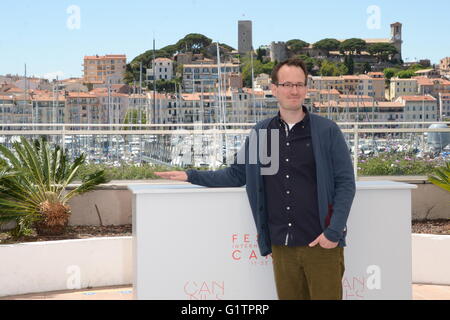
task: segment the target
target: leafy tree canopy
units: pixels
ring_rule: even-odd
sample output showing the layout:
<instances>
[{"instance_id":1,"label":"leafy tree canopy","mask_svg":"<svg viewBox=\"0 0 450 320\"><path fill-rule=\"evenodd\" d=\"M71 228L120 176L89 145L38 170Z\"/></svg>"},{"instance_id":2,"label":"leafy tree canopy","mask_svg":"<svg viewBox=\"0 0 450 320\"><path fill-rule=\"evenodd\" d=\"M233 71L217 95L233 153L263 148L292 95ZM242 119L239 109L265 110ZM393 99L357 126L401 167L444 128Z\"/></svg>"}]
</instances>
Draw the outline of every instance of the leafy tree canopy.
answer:
<instances>
[{"instance_id":1,"label":"leafy tree canopy","mask_svg":"<svg viewBox=\"0 0 450 320\"><path fill-rule=\"evenodd\" d=\"M340 43L337 39L331 38L325 38L327 39L323 39L313 44L313 48L318 49L320 49L328 51L338 50L340 45Z\"/></svg>"},{"instance_id":2,"label":"leafy tree canopy","mask_svg":"<svg viewBox=\"0 0 450 320\"><path fill-rule=\"evenodd\" d=\"M344 64L340 63L336 64L327 60L323 60L320 68L320 72L319 72L321 76L338 76L343 75L348 73L348 69L347 68Z\"/></svg>"},{"instance_id":3,"label":"leafy tree canopy","mask_svg":"<svg viewBox=\"0 0 450 320\"><path fill-rule=\"evenodd\" d=\"M296 56L298 58L299 58L304 61L307 67L308 73L310 74L314 74L314 70L313 70L316 65L319 65L318 61L315 59L306 55L302 55L304 54Z\"/></svg>"},{"instance_id":4,"label":"leafy tree canopy","mask_svg":"<svg viewBox=\"0 0 450 320\"><path fill-rule=\"evenodd\" d=\"M347 39L340 43L339 50L343 53L348 53L352 54L354 53L359 54L362 52L361 51L365 50L367 46L366 42L362 39L356 38L349 38L351 39Z\"/></svg>"},{"instance_id":5,"label":"leafy tree canopy","mask_svg":"<svg viewBox=\"0 0 450 320\"><path fill-rule=\"evenodd\" d=\"M202 53L208 57L208 53L206 49L212 45L212 40L204 35L195 33L190 33L175 43L156 50L154 54L155 58L172 58L176 53L185 52ZM135 57L126 67L125 78L124 76L125 82L129 84L139 79L140 63L142 62L143 71L148 68L152 68L153 50L151 49ZM221 52L235 50L230 46L220 42L219 45Z\"/></svg>"},{"instance_id":6,"label":"leafy tree canopy","mask_svg":"<svg viewBox=\"0 0 450 320\"><path fill-rule=\"evenodd\" d=\"M211 39L201 34L193 33L186 35L185 37L181 39L174 45L176 49L180 52L186 52L201 53L202 49L208 46L212 43Z\"/></svg>"},{"instance_id":7,"label":"leafy tree canopy","mask_svg":"<svg viewBox=\"0 0 450 320\"><path fill-rule=\"evenodd\" d=\"M293 52L298 52L300 51L304 48L309 46L309 43L306 42L302 40L297 39L293 39L286 42L286 43L288 50L292 51Z\"/></svg>"},{"instance_id":8,"label":"leafy tree canopy","mask_svg":"<svg viewBox=\"0 0 450 320\"><path fill-rule=\"evenodd\" d=\"M387 68L383 70L386 79L390 79L393 77L397 77L405 79L406 78L410 78L414 76L416 76L415 72L422 69L428 69L419 64L414 64L407 69L393 68Z\"/></svg>"},{"instance_id":9,"label":"leafy tree canopy","mask_svg":"<svg viewBox=\"0 0 450 320\"><path fill-rule=\"evenodd\" d=\"M251 60L249 55L248 54L243 57L241 57L242 71L243 85L246 87L252 87L251 78ZM263 63L257 59L253 58L253 63L254 75L255 79L259 74L264 73L268 74L270 75L276 63L277 62L271 62Z\"/></svg>"},{"instance_id":10,"label":"leafy tree canopy","mask_svg":"<svg viewBox=\"0 0 450 320\"><path fill-rule=\"evenodd\" d=\"M367 46L367 50L371 55L376 56L383 61L388 61L391 56L399 52L397 50L392 44L388 43L372 43Z\"/></svg>"}]
</instances>

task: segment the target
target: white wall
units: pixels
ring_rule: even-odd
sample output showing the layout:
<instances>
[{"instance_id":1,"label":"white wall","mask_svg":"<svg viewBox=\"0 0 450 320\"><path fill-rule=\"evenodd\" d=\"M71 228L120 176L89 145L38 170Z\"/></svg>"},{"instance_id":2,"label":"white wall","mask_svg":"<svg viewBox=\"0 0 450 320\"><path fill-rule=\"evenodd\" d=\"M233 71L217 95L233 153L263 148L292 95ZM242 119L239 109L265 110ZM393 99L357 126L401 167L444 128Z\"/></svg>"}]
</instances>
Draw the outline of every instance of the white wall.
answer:
<instances>
[{"instance_id":1,"label":"white wall","mask_svg":"<svg viewBox=\"0 0 450 320\"><path fill-rule=\"evenodd\" d=\"M450 235L413 234L412 235L412 257L413 283L422 283L431 284L450 285Z\"/></svg>"},{"instance_id":2,"label":"white wall","mask_svg":"<svg viewBox=\"0 0 450 320\"><path fill-rule=\"evenodd\" d=\"M0 246L0 255L2 263L0 265L0 296L5 296L39 292L74 289L91 287L132 284L132 237L110 237L90 239L27 243ZM450 236L444 236L421 234L412 234L412 283L450 285Z\"/></svg>"},{"instance_id":3,"label":"white wall","mask_svg":"<svg viewBox=\"0 0 450 320\"><path fill-rule=\"evenodd\" d=\"M121 285L132 283L131 248L132 242L132 237L107 237L98 238L44 242L34 242L0 246L0 296L5 296L39 292L76 289L104 286Z\"/></svg>"}]
</instances>

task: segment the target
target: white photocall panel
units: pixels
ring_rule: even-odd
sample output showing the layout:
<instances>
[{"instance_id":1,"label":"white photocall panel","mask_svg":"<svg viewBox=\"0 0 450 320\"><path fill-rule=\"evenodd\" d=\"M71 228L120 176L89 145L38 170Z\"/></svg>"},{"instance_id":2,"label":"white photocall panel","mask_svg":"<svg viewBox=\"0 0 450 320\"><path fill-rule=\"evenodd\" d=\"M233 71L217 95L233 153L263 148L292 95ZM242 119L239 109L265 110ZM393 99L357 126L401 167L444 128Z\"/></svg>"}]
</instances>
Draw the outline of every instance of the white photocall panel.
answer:
<instances>
[{"instance_id":1,"label":"white photocall panel","mask_svg":"<svg viewBox=\"0 0 450 320\"><path fill-rule=\"evenodd\" d=\"M260 257L256 231L246 193L244 188L208 188L187 184L171 185L129 185L134 194L133 213L133 230L134 294L136 299L185 299L189 300L238 299L277 299L274 281L271 256ZM411 190L415 185L385 181L357 182L357 191L348 222L347 246L345 250L345 272L343 280L343 299L411 299Z\"/></svg>"}]
</instances>

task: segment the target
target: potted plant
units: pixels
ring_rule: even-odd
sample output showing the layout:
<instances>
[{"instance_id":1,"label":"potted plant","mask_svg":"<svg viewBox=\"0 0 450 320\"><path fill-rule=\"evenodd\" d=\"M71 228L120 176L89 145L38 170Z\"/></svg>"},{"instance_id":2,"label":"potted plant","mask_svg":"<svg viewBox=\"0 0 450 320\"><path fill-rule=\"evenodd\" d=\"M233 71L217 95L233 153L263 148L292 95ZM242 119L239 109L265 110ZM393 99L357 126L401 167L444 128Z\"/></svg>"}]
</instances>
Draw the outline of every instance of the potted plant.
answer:
<instances>
[{"instance_id":1,"label":"potted plant","mask_svg":"<svg viewBox=\"0 0 450 320\"><path fill-rule=\"evenodd\" d=\"M0 223L16 220L16 226L11 232L12 237L18 237L29 234L34 227L39 235L58 235L64 232L70 217L70 208L67 203L73 196L93 190L95 186L107 182L104 170L98 170L82 178L81 184L69 192L66 192L66 188L76 177L78 171L85 162L85 154L82 154L72 162L68 159L67 153L58 146L51 147L44 138L35 140L31 143L22 136L20 142L13 143L13 151L0 144Z\"/></svg>"},{"instance_id":2,"label":"potted plant","mask_svg":"<svg viewBox=\"0 0 450 320\"><path fill-rule=\"evenodd\" d=\"M434 169L433 174L428 177L429 181L438 186L450 192L450 161L447 161L445 166L439 167Z\"/></svg>"}]
</instances>

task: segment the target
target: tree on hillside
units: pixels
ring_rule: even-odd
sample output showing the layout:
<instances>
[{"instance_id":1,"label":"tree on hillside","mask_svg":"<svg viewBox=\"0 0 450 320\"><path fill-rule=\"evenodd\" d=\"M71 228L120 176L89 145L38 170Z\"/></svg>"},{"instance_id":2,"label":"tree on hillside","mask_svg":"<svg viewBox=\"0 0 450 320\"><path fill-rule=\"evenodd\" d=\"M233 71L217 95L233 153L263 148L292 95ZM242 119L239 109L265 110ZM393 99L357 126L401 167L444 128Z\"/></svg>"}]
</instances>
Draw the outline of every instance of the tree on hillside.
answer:
<instances>
[{"instance_id":1,"label":"tree on hillside","mask_svg":"<svg viewBox=\"0 0 450 320\"><path fill-rule=\"evenodd\" d=\"M329 51L339 50L340 43L338 40L331 38L325 38L327 39L323 39L313 44L313 48L323 50L327 52L327 56L329 56Z\"/></svg>"},{"instance_id":2,"label":"tree on hillside","mask_svg":"<svg viewBox=\"0 0 450 320\"><path fill-rule=\"evenodd\" d=\"M427 69L430 67L426 67L421 64L417 63L412 65L407 69L410 70L411 70L415 72L416 71L423 69Z\"/></svg>"},{"instance_id":3,"label":"tree on hillside","mask_svg":"<svg viewBox=\"0 0 450 320\"><path fill-rule=\"evenodd\" d=\"M346 66L347 70L347 74L352 75L354 74L354 70L355 66L354 61L351 55L347 56L347 54L344 59L344 65Z\"/></svg>"},{"instance_id":4,"label":"tree on hillside","mask_svg":"<svg viewBox=\"0 0 450 320\"><path fill-rule=\"evenodd\" d=\"M295 53L299 53L302 49L309 46L309 43L306 42L302 40L297 39L293 39L286 42L286 45L289 51L293 52L295 55Z\"/></svg>"},{"instance_id":5,"label":"tree on hillside","mask_svg":"<svg viewBox=\"0 0 450 320\"><path fill-rule=\"evenodd\" d=\"M219 43L219 47L221 47L228 51L231 51L236 50L234 48L224 43Z\"/></svg>"},{"instance_id":6,"label":"tree on hillside","mask_svg":"<svg viewBox=\"0 0 450 320\"><path fill-rule=\"evenodd\" d=\"M407 69L393 68L385 68L383 71L386 79L390 80L393 77L406 78L410 78L414 76L416 76L415 72L421 69L427 69L420 64L416 64L411 66Z\"/></svg>"},{"instance_id":7,"label":"tree on hillside","mask_svg":"<svg viewBox=\"0 0 450 320\"><path fill-rule=\"evenodd\" d=\"M251 76L251 61L250 56L251 55L247 54L241 58L242 78L244 87L252 87ZM255 79L261 73L271 74L272 70L276 64L276 62L271 62L263 63L256 59L253 59L253 63L254 75Z\"/></svg>"},{"instance_id":8,"label":"tree on hillside","mask_svg":"<svg viewBox=\"0 0 450 320\"><path fill-rule=\"evenodd\" d=\"M366 73L370 72L372 71L370 63L366 61L364 64L363 68L363 72Z\"/></svg>"},{"instance_id":9,"label":"tree on hillside","mask_svg":"<svg viewBox=\"0 0 450 320\"><path fill-rule=\"evenodd\" d=\"M186 35L184 38L179 40L175 45L175 46L179 52L186 52L201 53L202 49L208 46L212 43L211 39L201 34L193 33Z\"/></svg>"},{"instance_id":10,"label":"tree on hillside","mask_svg":"<svg viewBox=\"0 0 450 320\"><path fill-rule=\"evenodd\" d=\"M336 64L327 60L323 60L319 72L321 76L338 76L343 75L348 73L348 71L347 67L343 64L342 63Z\"/></svg>"},{"instance_id":11,"label":"tree on hillside","mask_svg":"<svg viewBox=\"0 0 450 320\"><path fill-rule=\"evenodd\" d=\"M171 45L157 50L153 53L153 50L148 50L141 54L135 57L131 62L126 65L126 69L125 73L124 78L125 83L131 84L135 81L139 81L140 65L142 61L142 71L144 75L147 69L152 69L153 54L156 58L171 58L176 51L173 45Z\"/></svg>"},{"instance_id":12,"label":"tree on hillside","mask_svg":"<svg viewBox=\"0 0 450 320\"><path fill-rule=\"evenodd\" d=\"M216 59L217 55L217 42L213 42L207 46L202 48L201 51L205 58ZM231 52L230 51L234 50L233 48L227 45L221 44L219 42L219 53L222 58L224 54Z\"/></svg>"},{"instance_id":13,"label":"tree on hillside","mask_svg":"<svg viewBox=\"0 0 450 320\"><path fill-rule=\"evenodd\" d=\"M264 49L258 48L256 51L257 55L256 59L260 61L261 62L263 62L263 58L267 53L268 52Z\"/></svg>"},{"instance_id":14,"label":"tree on hillside","mask_svg":"<svg viewBox=\"0 0 450 320\"><path fill-rule=\"evenodd\" d=\"M390 80L397 72L401 71L400 69L396 68L386 68L383 70L384 76L387 80Z\"/></svg>"},{"instance_id":15,"label":"tree on hillside","mask_svg":"<svg viewBox=\"0 0 450 320\"><path fill-rule=\"evenodd\" d=\"M351 54L349 55L357 54L361 54L362 51L366 49L367 45L365 41L363 39L355 38L349 38L351 39L347 39L340 43L339 50L342 54Z\"/></svg>"},{"instance_id":16,"label":"tree on hillside","mask_svg":"<svg viewBox=\"0 0 450 320\"><path fill-rule=\"evenodd\" d=\"M160 49L155 50L155 52L151 49L135 57L131 62L127 64L124 78L126 83L129 84L139 80L139 74L140 62L142 62L143 70L144 73L147 68L151 70L152 66L153 55L156 58L172 58L177 52L184 52L203 53L208 56L206 49L212 45L212 40L204 35L192 33L179 40L176 44L168 45ZM220 42L219 47L221 52L235 50L230 46ZM215 57L215 50L214 55Z\"/></svg>"},{"instance_id":17,"label":"tree on hillside","mask_svg":"<svg viewBox=\"0 0 450 320\"><path fill-rule=\"evenodd\" d=\"M408 69L406 70L402 70L396 73L396 76L403 79L410 78L414 76L416 76L415 71L415 70Z\"/></svg>"},{"instance_id":18,"label":"tree on hillside","mask_svg":"<svg viewBox=\"0 0 450 320\"><path fill-rule=\"evenodd\" d=\"M397 50L392 44L388 43L372 43L367 46L367 50L371 56L376 56L378 62L383 61L388 61L391 57L397 53L399 52Z\"/></svg>"},{"instance_id":19,"label":"tree on hillside","mask_svg":"<svg viewBox=\"0 0 450 320\"><path fill-rule=\"evenodd\" d=\"M139 79L139 66L136 68L132 68L131 63L128 63L126 66L126 70L124 76L124 82L127 84L131 84L138 79Z\"/></svg>"},{"instance_id":20,"label":"tree on hillside","mask_svg":"<svg viewBox=\"0 0 450 320\"><path fill-rule=\"evenodd\" d=\"M319 65L318 64L317 60L306 55L298 55L297 58L299 58L305 62L307 68L308 74L313 74L314 72L313 68L314 70L315 65Z\"/></svg>"}]
</instances>

